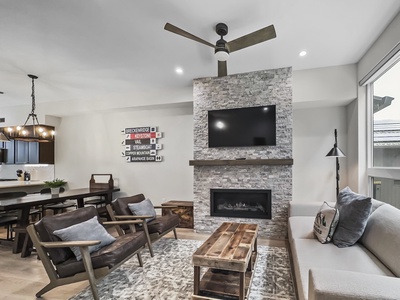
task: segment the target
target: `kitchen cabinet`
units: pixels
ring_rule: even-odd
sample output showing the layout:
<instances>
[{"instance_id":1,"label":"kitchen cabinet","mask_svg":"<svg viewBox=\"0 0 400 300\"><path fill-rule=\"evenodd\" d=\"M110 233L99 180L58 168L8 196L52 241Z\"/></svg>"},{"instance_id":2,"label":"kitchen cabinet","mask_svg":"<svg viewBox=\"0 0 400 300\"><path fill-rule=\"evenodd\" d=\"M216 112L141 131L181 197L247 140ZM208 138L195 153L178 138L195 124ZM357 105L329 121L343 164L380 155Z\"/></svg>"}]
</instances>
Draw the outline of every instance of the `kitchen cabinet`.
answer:
<instances>
[{"instance_id":1,"label":"kitchen cabinet","mask_svg":"<svg viewBox=\"0 0 400 300\"><path fill-rule=\"evenodd\" d=\"M14 141L14 163L17 164L26 164L30 163L29 160L29 146L28 142L22 141Z\"/></svg>"},{"instance_id":2,"label":"kitchen cabinet","mask_svg":"<svg viewBox=\"0 0 400 300\"><path fill-rule=\"evenodd\" d=\"M31 142L15 140L10 141L12 142L6 143L7 150L7 164L54 164L54 142Z\"/></svg>"},{"instance_id":3,"label":"kitchen cabinet","mask_svg":"<svg viewBox=\"0 0 400 300\"><path fill-rule=\"evenodd\" d=\"M4 143L7 150L7 154L5 163L8 164L14 164L14 141L12 141Z\"/></svg>"}]
</instances>

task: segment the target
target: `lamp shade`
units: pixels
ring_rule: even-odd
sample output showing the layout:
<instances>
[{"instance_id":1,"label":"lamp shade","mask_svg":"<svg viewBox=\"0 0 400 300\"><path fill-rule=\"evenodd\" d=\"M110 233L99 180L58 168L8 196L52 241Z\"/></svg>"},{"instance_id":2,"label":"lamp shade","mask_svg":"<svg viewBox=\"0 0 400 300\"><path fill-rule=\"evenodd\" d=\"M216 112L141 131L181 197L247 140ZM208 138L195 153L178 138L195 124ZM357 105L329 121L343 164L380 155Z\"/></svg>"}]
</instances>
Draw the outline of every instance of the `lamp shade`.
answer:
<instances>
[{"instance_id":1,"label":"lamp shade","mask_svg":"<svg viewBox=\"0 0 400 300\"><path fill-rule=\"evenodd\" d=\"M227 50L225 49L217 49L215 52L215 57L216 57L218 61L225 61L229 58L229 54Z\"/></svg>"},{"instance_id":2,"label":"lamp shade","mask_svg":"<svg viewBox=\"0 0 400 300\"><path fill-rule=\"evenodd\" d=\"M345 157L345 154L336 146L334 146L328 153L326 156L327 157Z\"/></svg>"}]
</instances>

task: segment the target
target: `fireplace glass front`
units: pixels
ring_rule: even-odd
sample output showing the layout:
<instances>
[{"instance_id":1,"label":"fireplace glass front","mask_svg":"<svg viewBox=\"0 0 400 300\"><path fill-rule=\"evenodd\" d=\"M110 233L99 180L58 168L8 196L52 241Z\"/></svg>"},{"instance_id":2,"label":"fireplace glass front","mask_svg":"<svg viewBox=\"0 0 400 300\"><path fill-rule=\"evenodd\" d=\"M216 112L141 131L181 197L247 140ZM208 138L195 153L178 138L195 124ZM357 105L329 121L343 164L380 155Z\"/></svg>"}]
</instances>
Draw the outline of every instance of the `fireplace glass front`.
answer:
<instances>
[{"instance_id":1,"label":"fireplace glass front","mask_svg":"<svg viewBox=\"0 0 400 300\"><path fill-rule=\"evenodd\" d=\"M211 201L210 206L210 212L211 216L230 217L250 218L267 219L271 219L271 190L234 189L211 189L210 192L211 193L210 198Z\"/></svg>"}]
</instances>

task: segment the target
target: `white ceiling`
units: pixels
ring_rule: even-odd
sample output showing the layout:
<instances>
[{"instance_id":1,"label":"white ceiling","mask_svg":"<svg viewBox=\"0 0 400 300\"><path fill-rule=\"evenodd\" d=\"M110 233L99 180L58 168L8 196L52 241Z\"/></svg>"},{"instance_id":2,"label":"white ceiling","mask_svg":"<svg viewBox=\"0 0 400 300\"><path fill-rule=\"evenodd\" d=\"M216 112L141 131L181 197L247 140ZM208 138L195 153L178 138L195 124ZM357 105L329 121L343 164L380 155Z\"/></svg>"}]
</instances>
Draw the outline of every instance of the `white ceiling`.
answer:
<instances>
[{"instance_id":1,"label":"white ceiling","mask_svg":"<svg viewBox=\"0 0 400 300\"><path fill-rule=\"evenodd\" d=\"M0 97L0 107L19 105L30 105L31 82L26 74L34 74L40 77L36 82L36 102L71 101L75 103L93 103L126 101L131 106L168 102L191 101L192 93L191 87L193 78L217 76L217 65L211 48L162 29L167 21L214 44L219 37L215 32L215 25L220 22L226 23L230 29L225 39L229 41L274 23L277 38L230 54L228 65L228 74L291 66L297 70L356 63L400 10L400 0L284 0L206 0L198 1L176 0L147 0L143 1L121 0L72 0L64 1L42 0L0 0L0 91L5 92ZM174 70L178 66L184 69L184 75L177 75ZM299 57L298 53L305 48L308 52L307 57ZM62 111L53 113L62 116Z\"/></svg>"}]
</instances>

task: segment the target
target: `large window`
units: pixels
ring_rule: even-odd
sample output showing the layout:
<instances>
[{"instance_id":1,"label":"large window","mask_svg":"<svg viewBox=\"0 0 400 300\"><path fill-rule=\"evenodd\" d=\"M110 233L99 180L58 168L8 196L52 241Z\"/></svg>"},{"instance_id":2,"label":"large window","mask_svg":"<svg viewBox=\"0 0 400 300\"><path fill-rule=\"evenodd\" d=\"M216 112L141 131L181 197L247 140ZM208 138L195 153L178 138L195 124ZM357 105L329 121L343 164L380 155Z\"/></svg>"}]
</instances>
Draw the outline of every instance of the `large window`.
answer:
<instances>
[{"instance_id":1,"label":"large window","mask_svg":"<svg viewBox=\"0 0 400 300\"><path fill-rule=\"evenodd\" d=\"M388 66L380 72L383 74L376 80L369 84L370 106L369 110L371 118L370 127L369 163L368 174L371 184L372 196L376 199L389 203L400 208L400 83L400 63L398 62L394 65Z\"/></svg>"}]
</instances>

